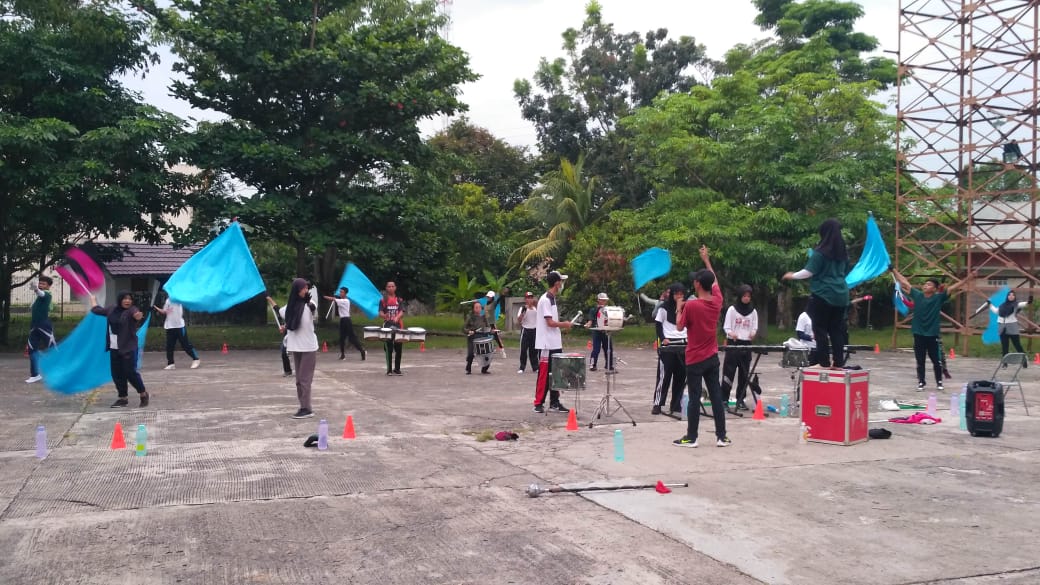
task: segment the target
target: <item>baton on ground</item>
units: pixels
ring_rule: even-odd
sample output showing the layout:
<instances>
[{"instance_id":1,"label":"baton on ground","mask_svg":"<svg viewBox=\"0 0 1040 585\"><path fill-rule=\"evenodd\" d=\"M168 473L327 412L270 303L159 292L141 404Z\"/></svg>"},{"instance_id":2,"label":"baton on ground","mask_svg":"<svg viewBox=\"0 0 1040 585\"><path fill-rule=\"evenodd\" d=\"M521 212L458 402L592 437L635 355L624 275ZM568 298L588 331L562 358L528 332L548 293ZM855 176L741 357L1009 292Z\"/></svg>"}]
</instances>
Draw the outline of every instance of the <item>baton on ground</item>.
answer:
<instances>
[{"instance_id":1,"label":"baton on ground","mask_svg":"<svg viewBox=\"0 0 1040 585\"><path fill-rule=\"evenodd\" d=\"M614 486L596 486L569 488L559 486L544 488L535 483L529 485L526 491L528 496L534 498L546 493L577 493L587 491L611 491L626 490L653 489L657 487L657 483L651 484L641 484ZM664 486L669 488L678 487L688 487L689 483L665 483Z\"/></svg>"}]
</instances>

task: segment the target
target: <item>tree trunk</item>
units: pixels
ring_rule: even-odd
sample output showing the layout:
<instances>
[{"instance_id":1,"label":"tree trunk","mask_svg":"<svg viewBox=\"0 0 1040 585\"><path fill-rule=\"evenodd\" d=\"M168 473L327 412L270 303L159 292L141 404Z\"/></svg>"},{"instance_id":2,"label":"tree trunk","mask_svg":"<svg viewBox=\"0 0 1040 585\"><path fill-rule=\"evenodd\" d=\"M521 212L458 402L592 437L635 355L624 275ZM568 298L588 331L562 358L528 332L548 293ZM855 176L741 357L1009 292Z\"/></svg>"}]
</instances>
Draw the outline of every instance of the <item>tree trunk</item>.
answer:
<instances>
[{"instance_id":1,"label":"tree trunk","mask_svg":"<svg viewBox=\"0 0 1040 585\"><path fill-rule=\"evenodd\" d=\"M295 278L309 278L308 262L308 258L306 246L305 242L296 242L296 271Z\"/></svg>"},{"instance_id":2,"label":"tree trunk","mask_svg":"<svg viewBox=\"0 0 1040 585\"><path fill-rule=\"evenodd\" d=\"M0 345L9 346L9 334L11 315L11 290L12 270L4 263L0 263Z\"/></svg>"},{"instance_id":3,"label":"tree trunk","mask_svg":"<svg viewBox=\"0 0 1040 585\"><path fill-rule=\"evenodd\" d=\"M338 248L332 245L328 245L321 256L316 258L315 274L317 279L315 283L322 295L337 296L338 294L339 275L337 274L338 260ZM323 307L322 312L323 317L327 312ZM322 302L326 302L322 298Z\"/></svg>"},{"instance_id":4,"label":"tree trunk","mask_svg":"<svg viewBox=\"0 0 1040 585\"><path fill-rule=\"evenodd\" d=\"M793 329L792 308L792 292L790 287L783 287L778 291L777 298L777 325L780 330L788 330Z\"/></svg>"}]
</instances>

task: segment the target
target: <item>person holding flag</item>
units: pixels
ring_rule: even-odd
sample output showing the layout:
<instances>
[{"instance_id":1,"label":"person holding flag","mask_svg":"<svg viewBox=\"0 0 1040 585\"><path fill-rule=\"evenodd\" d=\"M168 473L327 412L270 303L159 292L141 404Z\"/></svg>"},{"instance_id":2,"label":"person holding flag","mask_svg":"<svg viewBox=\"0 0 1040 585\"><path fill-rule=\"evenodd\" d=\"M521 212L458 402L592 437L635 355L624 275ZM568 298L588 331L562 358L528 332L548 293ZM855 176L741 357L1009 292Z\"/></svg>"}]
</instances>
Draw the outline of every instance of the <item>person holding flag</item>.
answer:
<instances>
[{"instance_id":1,"label":"person holding flag","mask_svg":"<svg viewBox=\"0 0 1040 585\"><path fill-rule=\"evenodd\" d=\"M91 313L106 317L106 349L109 353L112 380L117 390L117 399L110 407L115 408L124 408L128 406L128 385L133 387L138 392L142 408L148 406L150 397L138 370L138 357L139 341L137 333L144 318L143 312L134 305L134 300L131 292L125 290L117 293L115 305L108 307L99 306L95 295L90 294Z\"/></svg>"},{"instance_id":2,"label":"person holding flag","mask_svg":"<svg viewBox=\"0 0 1040 585\"><path fill-rule=\"evenodd\" d=\"M318 344L314 328L314 319L317 308L310 300L308 282L304 279L298 278L293 281L287 304L280 311L284 323L279 330L285 334L286 351L292 353L296 371L296 385L300 409L292 417L298 419L313 417L311 397L312 383L317 360Z\"/></svg>"},{"instance_id":3,"label":"person holding flag","mask_svg":"<svg viewBox=\"0 0 1040 585\"><path fill-rule=\"evenodd\" d=\"M42 380L38 364L38 352L56 345L53 329L53 325L49 318L52 297L49 290L54 281L49 276L40 276L32 289L36 297L31 307L30 331L27 344L30 362L30 377L24 381L30 384Z\"/></svg>"},{"instance_id":4,"label":"person holding flag","mask_svg":"<svg viewBox=\"0 0 1040 585\"><path fill-rule=\"evenodd\" d=\"M327 300L334 302L340 319L339 324L339 336L340 360L345 360L345 350L347 341L360 352L362 361L366 360L367 354L365 348L361 345L353 328L352 320L350 315L351 307L351 302L347 297L349 290L346 286L340 286L337 297L326 296L322 296Z\"/></svg>"}]
</instances>

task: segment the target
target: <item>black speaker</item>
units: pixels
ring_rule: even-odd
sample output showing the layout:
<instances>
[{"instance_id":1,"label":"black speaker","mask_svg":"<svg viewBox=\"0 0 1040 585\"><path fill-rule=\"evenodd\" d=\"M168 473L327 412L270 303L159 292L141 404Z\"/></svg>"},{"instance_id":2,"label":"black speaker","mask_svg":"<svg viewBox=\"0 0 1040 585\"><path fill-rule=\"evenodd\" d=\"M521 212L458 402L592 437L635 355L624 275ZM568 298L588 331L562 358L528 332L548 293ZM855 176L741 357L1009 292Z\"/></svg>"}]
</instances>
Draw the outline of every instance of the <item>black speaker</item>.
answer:
<instances>
[{"instance_id":1,"label":"black speaker","mask_svg":"<svg viewBox=\"0 0 1040 585\"><path fill-rule=\"evenodd\" d=\"M987 435L993 437L999 436L1002 431L1005 413L1004 395L1003 384L987 380L969 382L967 389L965 410L966 424L969 433L973 436Z\"/></svg>"}]
</instances>

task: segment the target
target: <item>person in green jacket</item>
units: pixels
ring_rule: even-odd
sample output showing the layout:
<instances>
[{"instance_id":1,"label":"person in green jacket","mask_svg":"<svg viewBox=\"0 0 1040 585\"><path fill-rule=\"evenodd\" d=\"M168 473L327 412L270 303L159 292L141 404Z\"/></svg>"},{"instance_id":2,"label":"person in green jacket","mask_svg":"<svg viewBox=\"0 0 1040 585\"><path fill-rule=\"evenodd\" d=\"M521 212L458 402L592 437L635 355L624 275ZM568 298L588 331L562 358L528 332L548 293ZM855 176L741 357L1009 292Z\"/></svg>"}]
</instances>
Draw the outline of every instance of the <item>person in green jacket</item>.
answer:
<instances>
[{"instance_id":1,"label":"person in green jacket","mask_svg":"<svg viewBox=\"0 0 1040 585\"><path fill-rule=\"evenodd\" d=\"M936 381L936 390L944 391L943 384L942 357L940 347L941 308L949 300L951 292L965 283L967 279L946 288L935 278L927 278L920 289L913 288L908 280L893 268L892 273L904 294L910 297L914 304L910 328L914 338L914 350L917 368L918 390L922 391L926 388L925 375L925 356L931 360Z\"/></svg>"}]
</instances>

